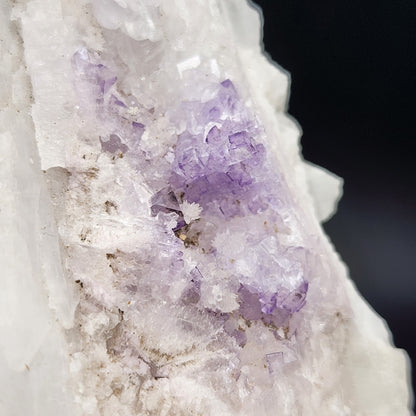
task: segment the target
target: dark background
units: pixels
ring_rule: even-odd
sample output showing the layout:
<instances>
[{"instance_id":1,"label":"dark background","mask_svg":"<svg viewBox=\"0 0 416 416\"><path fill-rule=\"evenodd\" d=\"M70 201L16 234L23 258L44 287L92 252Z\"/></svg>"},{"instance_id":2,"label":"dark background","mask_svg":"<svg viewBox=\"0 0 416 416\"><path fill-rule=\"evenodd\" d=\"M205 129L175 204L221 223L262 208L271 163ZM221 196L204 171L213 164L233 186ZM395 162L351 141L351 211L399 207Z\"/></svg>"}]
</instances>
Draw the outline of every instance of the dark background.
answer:
<instances>
[{"instance_id":1,"label":"dark background","mask_svg":"<svg viewBox=\"0 0 416 416\"><path fill-rule=\"evenodd\" d=\"M338 212L324 227L346 263L359 290L378 313L387 320L397 346L407 350L413 362L416 363L416 338L415 333L416 303L416 201L414 140L415 136L415 119L413 102L416 98L416 0L326 0L317 2L309 0L257 0L264 12L264 42L266 50L276 62L291 73L292 81L288 112L298 120L303 130L302 145L304 157L344 178L344 195L339 205Z\"/></svg>"}]
</instances>

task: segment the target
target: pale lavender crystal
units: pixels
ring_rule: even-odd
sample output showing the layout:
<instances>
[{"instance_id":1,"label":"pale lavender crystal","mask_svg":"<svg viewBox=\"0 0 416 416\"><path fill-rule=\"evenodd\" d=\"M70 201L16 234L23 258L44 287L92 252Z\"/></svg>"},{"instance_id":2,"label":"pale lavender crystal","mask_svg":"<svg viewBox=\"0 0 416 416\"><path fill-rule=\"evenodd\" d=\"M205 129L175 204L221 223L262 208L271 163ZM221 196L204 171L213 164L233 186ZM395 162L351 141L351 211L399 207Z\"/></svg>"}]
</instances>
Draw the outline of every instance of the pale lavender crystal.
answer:
<instances>
[{"instance_id":1,"label":"pale lavender crystal","mask_svg":"<svg viewBox=\"0 0 416 416\"><path fill-rule=\"evenodd\" d=\"M266 360L268 368L270 374L274 374L275 373L284 365L283 352L279 352L271 353L266 355Z\"/></svg>"},{"instance_id":2,"label":"pale lavender crystal","mask_svg":"<svg viewBox=\"0 0 416 416\"><path fill-rule=\"evenodd\" d=\"M73 58L73 66L79 78L91 84L95 84L97 87L97 99L103 97L115 83L117 80L117 76L107 67L100 63L95 64L91 62L89 55L86 49L80 49L75 54Z\"/></svg>"},{"instance_id":3,"label":"pale lavender crystal","mask_svg":"<svg viewBox=\"0 0 416 416\"><path fill-rule=\"evenodd\" d=\"M111 134L108 141L102 141L100 137L101 146L102 150L107 152L114 153L120 152L124 153L128 151L128 146L123 143L122 143L120 138L119 136L115 134Z\"/></svg>"},{"instance_id":4,"label":"pale lavender crystal","mask_svg":"<svg viewBox=\"0 0 416 416\"><path fill-rule=\"evenodd\" d=\"M280 351L268 354L266 354L266 360L268 368L270 374L274 374L278 373L283 367L297 360L297 355L295 351L289 346L284 346L286 347L284 351Z\"/></svg>"},{"instance_id":5,"label":"pale lavender crystal","mask_svg":"<svg viewBox=\"0 0 416 416\"><path fill-rule=\"evenodd\" d=\"M173 212L180 213L180 207L177 199L174 193L170 187L166 187L161 190L155 194L152 198L152 204L151 209L152 215L156 215L160 212Z\"/></svg>"}]
</instances>

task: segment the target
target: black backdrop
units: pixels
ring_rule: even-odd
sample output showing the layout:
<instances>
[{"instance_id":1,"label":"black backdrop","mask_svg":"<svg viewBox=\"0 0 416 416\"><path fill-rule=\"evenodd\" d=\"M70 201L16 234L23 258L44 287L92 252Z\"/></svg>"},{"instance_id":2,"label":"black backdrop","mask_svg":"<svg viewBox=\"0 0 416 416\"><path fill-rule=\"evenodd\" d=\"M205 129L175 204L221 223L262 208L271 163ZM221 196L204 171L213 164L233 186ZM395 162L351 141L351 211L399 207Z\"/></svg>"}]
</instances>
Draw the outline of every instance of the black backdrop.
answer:
<instances>
[{"instance_id":1,"label":"black backdrop","mask_svg":"<svg viewBox=\"0 0 416 416\"><path fill-rule=\"evenodd\" d=\"M416 362L416 220L415 156L414 152L415 120L413 102L416 98L416 0L326 0L322 1L298 0L257 0L264 13L264 47L272 58L291 73L292 79L289 113L299 121L303 129L302 148L306 159L324 167L344 178L344 195L336 215L324 227L349 268L352 277L360 291L377 312L387 320L397 346L407 350L412 360Z\"/></svg>"}]
</instances>

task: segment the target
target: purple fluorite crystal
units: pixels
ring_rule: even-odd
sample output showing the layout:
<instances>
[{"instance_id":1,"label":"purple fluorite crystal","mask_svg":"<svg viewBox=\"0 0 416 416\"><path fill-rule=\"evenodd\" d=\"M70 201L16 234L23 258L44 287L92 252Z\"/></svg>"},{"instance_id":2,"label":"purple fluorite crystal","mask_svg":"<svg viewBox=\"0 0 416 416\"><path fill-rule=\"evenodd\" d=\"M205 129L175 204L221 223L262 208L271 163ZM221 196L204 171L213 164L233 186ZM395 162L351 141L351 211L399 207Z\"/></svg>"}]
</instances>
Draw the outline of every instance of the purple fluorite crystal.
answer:
<instances>
[{"instance_id":1,"label":"purple fluorite crystal","mask_svg":"<svg viewBox=\"0 0 416 416\"><path fill-rule=\"evenodd\" d=\"M256 213L267 208L267 200L266 195L262 195L267 188L260 189L256 180L259 172L264 169L265 151L262 143L256 142L255 137L258 133L258 128L249 117L230 80L226 80L218 86L217 96L205 103L186 103L183 108L187 110L188 117L187 124L188 129L179 135L175 150L175 159L172 166L172 174L170 182L177 194L182 194L185 200L198 203L207 212L213 215L222 215L227 219L238 215L243 216L252 213ZM192 133L192 125L195 121L202 127L197 134Z\"/></svg>"},{"instance_id":2,"label":"purple fluorite crystal","mask_svg":"<svg viewBox=\"0 0 416 416\"><path fill-rule=\"evenodd\" d=\"M167 230L172 247L166 246L160 254L169 259L170 279L165 282L168 288L173 279L187 279L187 283L179 300L184 305L193 305L202 310L229 314L234 307L222 306L211 299L215 288L219 284L239 302L238 313L246 320L262 320L280 327L305 304L308 286L303 272L309 256L308 252L300 243L292 244L281 241L277 232L286 228L288 213L283 197L285 182L272 168L273 158L265 152L263 128L248 109L232 82L228 79L220 83L208 83L209 99L184 101L178 104L176 109L168 112L169 121L178 128L169 164L161 160L159 171L155 170L157 181L149 177L147 185L153 191L150 214L162 224L170 224ZM97 56L82 49L76 53L73 59L77 90L83 99L95 103L96 117L102 121L100 141L102 152L123 155L138 173L147 159L146 152L141 149L141 138L149 121L148 115L155 109L131 109L126 103L127 99L117 92L116 77L108 67L100 63ZM181 243L184 249L197 252L198 264L190 271L186 271L184 260L177 253ZM214 283L208 279L205 270L210 270L211 264L215 264L228 280ZM196 204L201 213L196 219L186 222L185 205Z\"/></svg>"}]
</instances>

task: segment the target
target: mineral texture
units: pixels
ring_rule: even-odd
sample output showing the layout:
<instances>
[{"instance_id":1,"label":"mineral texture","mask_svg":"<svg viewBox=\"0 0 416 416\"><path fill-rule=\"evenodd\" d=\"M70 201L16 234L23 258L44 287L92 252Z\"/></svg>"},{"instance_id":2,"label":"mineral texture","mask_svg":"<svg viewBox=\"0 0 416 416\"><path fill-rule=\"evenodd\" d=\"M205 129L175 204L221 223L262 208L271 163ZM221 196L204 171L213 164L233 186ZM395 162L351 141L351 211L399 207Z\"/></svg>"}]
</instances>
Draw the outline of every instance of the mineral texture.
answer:
<instances>
[{"instance_id":1,"label":"mineral texture","mask_svg":"<svg viewBox=\"0 0 416 416\"><path fill-rule=\"evenodd\" d=\"M408 366L404 352L394 349L385 323L362 301L319 224L334 212L341 190L341 179L300 159L298 146L299 128L286 113L289 76L262 54L260 12L243 0L2 0L0 10L1 59L0 108L2 203L2 279L0 327L0 414L5 415L131 416L146 415L355 415L409 415Z\"/></svg>"}]
</instances>

